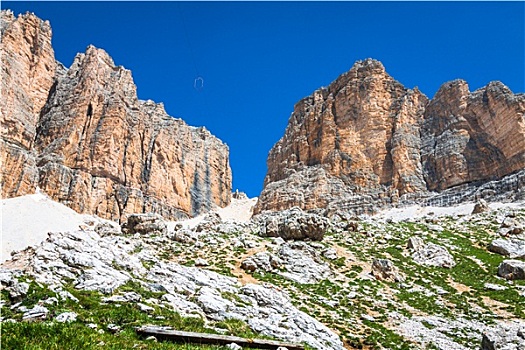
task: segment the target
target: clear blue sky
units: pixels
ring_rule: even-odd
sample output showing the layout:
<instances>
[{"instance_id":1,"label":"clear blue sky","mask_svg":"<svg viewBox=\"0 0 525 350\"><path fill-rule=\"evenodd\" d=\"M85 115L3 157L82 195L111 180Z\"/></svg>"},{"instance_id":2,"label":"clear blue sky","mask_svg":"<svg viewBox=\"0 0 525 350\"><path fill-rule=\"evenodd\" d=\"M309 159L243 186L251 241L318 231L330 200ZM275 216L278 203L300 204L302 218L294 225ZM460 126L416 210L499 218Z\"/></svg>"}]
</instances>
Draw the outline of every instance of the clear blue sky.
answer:
<instances>
[{"instance_id":1,"label":"clear blue sky","mask_svg":"<svg viewBox=\"0 0 525 350\"><path fill-rule=\"evenodd\" d=\"M356 60L372 57L382 61L390 75L409 88L416 86L431 98L442 83L458 78L467 80L472 91L485 85L492 80L500 80L516 92L524 92L525 2L226 2L68 2L36 2L28 3L3 1L2 8L11 8L16 13L30 11L51 22L53 30L53 43L57 59L68 67L77 52L83 52L89 44L105 49L117 64L132 70L140 98L163 102L169 115L182 118L190 125L205 126L229 145L233 175L233 188L248 192L248 196L258 196L266 171L266 157L271 147L282 135L295 103L321 86L325 86L349 69ZM204 78L204 88L198 92L193 85L198 73Z\"/></svg>"}]
</instances>

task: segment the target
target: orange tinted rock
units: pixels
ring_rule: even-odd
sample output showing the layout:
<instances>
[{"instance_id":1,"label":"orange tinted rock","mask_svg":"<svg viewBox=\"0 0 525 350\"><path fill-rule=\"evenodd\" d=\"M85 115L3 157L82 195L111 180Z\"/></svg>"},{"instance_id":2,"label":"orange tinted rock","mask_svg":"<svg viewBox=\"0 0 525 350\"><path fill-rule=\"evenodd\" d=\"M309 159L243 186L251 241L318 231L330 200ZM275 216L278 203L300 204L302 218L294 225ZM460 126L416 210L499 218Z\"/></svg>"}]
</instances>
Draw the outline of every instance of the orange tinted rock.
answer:
<instances>
[{"instance_id":1,"label":"orange tinted rock","mask_svg":"<svg viewBox=\"0 0 525 350\"><path fill-rule=\"evenodd\" d=\"M10 147L2 155L2 161L8 169L2 180L4 197L31 193L37 185L52 198L66 204L78 212L96 214L104 218L121 219L129 213L156 212L170 219L191 216L207 211L216 205L223 207L230 203L231 191L231 176L228 147L204 128L191 127L181 120L168 116L162 104L139 100L130 70L117 66L104 50L89 46L85 53L76 56L72 65L67 71L59 70L59 74L52 75L41 88L27 88L16 78L8 76L3 82L8 90L20 91L13 96L13 102L1 101L5 124L19 127L9 131L14 137L5 141ZM11 27L6 27L13 44L2 47L2 57L12 55L11 50L17 50L16 41L28 41L15 29L22 24L12 24L21 21L29 27L46 28L50 26L32 15L12 19ZM38 64L20 67L22 75L35 76ZM50 47L50 29L48 34L42 47ZM32 90L46 90L45 94L32 95ZM31 100L30 108L23 109L22 102ZM51 49L50 60L56 65Z\"/></svg>"},{"instance_id":2,"label":"orange tinted rock","mask_svg":"<svg viewBox=\"0 0 525 350\"><path fill-rule=\"evenodd\" d=\"M327 87L320 89L296 104L283 137L272 147L267 160L268 169L263 190L255 209L256 213L266 210L281 210L297 206L303 209L323 208L333 212L340 210L350 210L358 213L375 211L383 206L393 205L402 199L423 204L420 199L433 197L431 191L444 191L460 185L469 185L470 196L449 192L433 201L453 204L466 198L472 200L486 194L496 195L499 184L476 195L470 185L499 179L525 169L525 95L513 93L501 83L493 82L471 94L465 81L458 80L444 84L430 102L418 89L407 89L388 75L380 62L368 59L356 62L349 72L343 74ZM520 179L500 183L502 191L513 191L514 183L519 187Z\"/></svg>"}]
</instances>

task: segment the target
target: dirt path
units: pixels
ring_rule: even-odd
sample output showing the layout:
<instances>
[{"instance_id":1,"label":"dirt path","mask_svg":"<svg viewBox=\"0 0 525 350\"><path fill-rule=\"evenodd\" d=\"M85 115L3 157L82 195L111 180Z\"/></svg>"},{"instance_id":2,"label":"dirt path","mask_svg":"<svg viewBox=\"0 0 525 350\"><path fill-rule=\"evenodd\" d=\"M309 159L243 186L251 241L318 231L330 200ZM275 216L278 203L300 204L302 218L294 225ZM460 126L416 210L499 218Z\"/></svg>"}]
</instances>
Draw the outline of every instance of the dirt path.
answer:
<instances>
[{"instance_id":1,"label":"dirt path","mask_svg":"<svg viewBox=\"0 0 525 350\"><path fill-rule=\"evenodd\" d=\"M238 258L236 263L234 267L231 271L236 277L237 275L238 280L243 286L247 284L258 284L261 282L255 278L250 274L245 272L241 267L242 262L247 258L256 254L257 253L265 251L267 246L268 242L264 242L261 246L249 249L245 254Z\"/></svg>"}]
</instances>

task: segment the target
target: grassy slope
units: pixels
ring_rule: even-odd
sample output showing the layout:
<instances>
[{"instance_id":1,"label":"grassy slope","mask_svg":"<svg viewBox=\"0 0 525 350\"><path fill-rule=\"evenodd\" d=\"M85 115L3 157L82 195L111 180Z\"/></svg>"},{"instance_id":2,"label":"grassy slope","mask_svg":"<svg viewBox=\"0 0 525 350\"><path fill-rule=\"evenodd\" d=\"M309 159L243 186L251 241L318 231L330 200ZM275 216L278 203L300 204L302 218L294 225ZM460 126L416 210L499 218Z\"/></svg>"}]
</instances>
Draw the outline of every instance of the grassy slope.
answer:
<instances>
[{"instance_id":1,"label":"grassy slope","mask_svg":"<svg viewBox=\"0 0 525 350\"><path fill-rule=\"evenodd\" d=\"M349 348L398 349L436 348L432 343L417 344L402 337L396 329L391 316L394 311L406 317L436 315L446 320L462 319L480 321L488 325L498 319L525 318L525 300L520 294L520 288L525 288L525 281L509 282L496 277L497 267L504 257L487 251L486 247L497 235L498 224L495 213L474 216L464 222L449 217L438 220L443 231L434 230L432 219L412 222L388 223L360 222L358 232L328 233L323 242L326 246L337 247L339 258L328 262L335 273L334 278L315 284L298 284L273 273L255 272L251 278L272 283L287 291L298 308L316 318L338 333ZM100 306L101 295L97 293L69 289L81 302L67 301L49 307L53 314L71 310L79 314L78 321L70 324L40 322L2 323L2 349L83 349L98 348L112 349L135 348L162 349L168 348L209 349L219 347L158 343L137 339L133 327L145 324L169 325L182 330L212 332L211 327L224 328L228 334L249 337L257 337L243 322L235 321L207 324L200 318L183 318L174 312L154 305L155 312L148 314L129 304ZM160 250L159 255L191 266L198 257L205 257L210 264L209 269L229 275L239 275L238 261L250 252L244 248L234 248L231 242L234 236L221 235L221 244L196 250L176 242ZM421 236L426 242L432 242L445 246L454 257L457 265L451 269L421 266L414 263L406 246L407 239L415 235ZM403 284L381 282L369 277L369 266L375 258L389 258L407 278ZM479 337L472 337L473 332L458 328L448 335L455 341L469 348L479 347ZM30 294L23 303L30 307L54 293L32 283ZM144 289L137 284L128 284L120 289L137 291L144 299L161 296ZM9 308L13 302L3 297L7 302L2 308L2 317L20 319L21 313L16 314ZM111 323L121 326L121 332L113 335L104 328ZM495 291L484 288L485 282L507 287L502 291ZM270 239L251 237L260 249ZM97 323L104 333L86 327L84 323ZM519 221L524 221L525 210L517 212ZM235 295L223 296L235 302ZM430 330L436 326L424 323Z\"/></svg>"}]
</instances>

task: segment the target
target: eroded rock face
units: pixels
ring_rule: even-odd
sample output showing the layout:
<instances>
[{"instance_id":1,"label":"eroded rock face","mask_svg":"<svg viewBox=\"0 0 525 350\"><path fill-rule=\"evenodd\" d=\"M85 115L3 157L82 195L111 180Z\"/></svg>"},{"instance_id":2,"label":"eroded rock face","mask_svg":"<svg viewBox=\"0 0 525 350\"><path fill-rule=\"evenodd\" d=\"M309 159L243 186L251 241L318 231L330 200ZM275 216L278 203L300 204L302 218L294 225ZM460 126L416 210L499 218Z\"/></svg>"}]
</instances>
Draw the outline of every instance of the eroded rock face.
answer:
<instances>
[{"instance_id":1,"label":"eroded rock face","mask_svg":"<svg viewBox=\"0 0 525 350\"><path fill-rule=\"evenodd\" d=\"M375 211L379 207L404 202L432 201L434 191L443 192L458 186L483 183L517 173L525 168L525 94L515 95L501 83L495 82L471 93L466 82L459 80L444 84L431 101L416 89L407 89L387 74L382 64L372 59L356 62L350 71L342 75L326 88L322 88L296 104L284 135L274 146L267 157L268 171L255 213L267 210L281 210L296 206L302 209L325 208L331 213L343 209L358 213ZM436 200L452 204L462 200L471 200L483 197L489 199L494 196L488 189L472 198L462 194L450 193ZM516 188L508 189L507 183L493 185L498 190L517 193Z\"/></svg>"},{"instance_id":2,"label":"eroded rock face","mask_svg":"<svg viewBox=\"0 0 525 350\"><path fill-rule=\"evenodd\" d=\"M48 94L61 70L60 66L55 60L51 40L52 31L49 22L41 20L31 13L16 19L11 11L2 11L0 17L1 42L1 101L0 105L1 117L0 129L1 133L1 144L0 151L2 183L2 198L11 197L34 192L35 183L38 179L34 157L32 153L40 111L46 103Z\"/></svg>"},{"instance_id":3,"label":"eroded rock face","mask_svg":"<svg viewBox=\"0 0 525 350\"><path fill-rule=\"evenodd\" d=\"M316 207L326 207L330 201L359 194L378 196L391 193L402 194L425 189L420 160L420 143L419 128L427 98L417 90L408 90L387 74L382 64L374 59L355 63L351 70L341 76L328 87L320 89L296 104L284 136L271 150L267 161L268 171L265 181L265 186L256 209L257 213L265 209L280 210L295 205L305 209Z\"/></svg>"},{"instance_id":4,"label":"eroded rock face","mask_svg":"<svg viewBox=\"0 0 525 350\"><path fill-rule=\"evenodd\" d=\"M457 185L474 181L499 179L509 174L525 168L525 123L523 114L525 110L525 96L513 94L506 86L499 82L491 82L485 87L471 93L466 82L461 80L457 80L445 84L441 87L427 107L421 133L422 137L422 160L425 178L429 190L442 190Z\"/></svg>"},{"instance_id":5,"label":"eroded rock face","mask_svg":"<svg viewBox=\"0 0 525 350\"><path fill-rule=\"evenodd\" d=\"M192 216L208 211L213 205L224 206L230 202L231 176L228 147L204 128L191 127L179 119L175 119L166 114L162 104L138 100L130 70L116 65L105 51L89 46L85 53L76 56L68 71L55 61L51 44L51 30L49 24L30 14L15 18L9 12L2 12L2 64L4 68L2 91L10 91L6 99L2 98L2 161L3 165L2 196L7 197L33 193L37 185L51 197L82 213L92 213L105 218L120 219L131 213L154 212L169 218Z\"/></svg>"}]
</instances>

